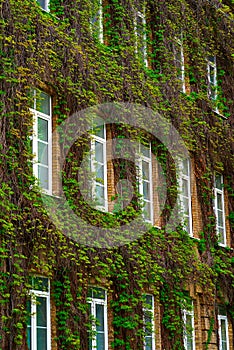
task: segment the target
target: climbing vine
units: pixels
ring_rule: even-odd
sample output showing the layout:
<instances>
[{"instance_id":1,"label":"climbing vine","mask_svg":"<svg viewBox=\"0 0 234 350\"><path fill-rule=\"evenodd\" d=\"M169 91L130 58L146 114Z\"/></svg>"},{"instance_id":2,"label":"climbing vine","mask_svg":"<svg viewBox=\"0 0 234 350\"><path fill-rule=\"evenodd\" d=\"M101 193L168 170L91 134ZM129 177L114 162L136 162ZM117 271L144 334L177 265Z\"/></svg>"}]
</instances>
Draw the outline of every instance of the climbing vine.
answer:
<instances>
[{"instance_id":1,"label":"climbing vine","mask_svg":"<svg viewBox=\"0 0 234 350\"><path fill-rule=\"evenodd\" d=\"M233 237L234 224L233 131L233 60L232 48L233 26L233 1L178 0L172 1L111 0L103 3L103 43L99 39L98 32L91 28L90 19L98 12L98 5L89 0L80 1L50 0L50 13L42 10L35 0L25 0L22 4L15 0L0 0L1 65L0 174L0 230L1 282L0 286L1 334L1 349L27 349L26 330L27 317L26 306L30 288L29 275L42 275L50 278L52 299L56 309L56 332L54 336L58 349L88 349L87 333L88 323L87 293L89 284L104 286L108 290L113 328L112 348L117 349L142 349L144 336L142 316L143 294L148 291L154 295L161 308L162 349L183 349L183 325L181 313L182 301L186 304L186 290L191 286L200 286L207 301L207 307L211 322L207 342L211 339L212 330L215 326L213 305L218 298L226 303L233 324L234 302L233 276L234 272ZM31 141L33 118L29 108L31 99L29 91L33 88L44 90L53 97L53 129L69 116L90 106L113 101L140 104L160 113L177 129L190 152L194 167L194 175L201 216L200 239L192 239L181 225L168 232L164 229L177 197L175 170L168 151L152 134L144 135L144 119L140 130L126 125L108 125L111 138L128 138L144 140L146 135L152 144L152 152L167 176L168 196L162 217L162 228L151 227L145 233L140 216L141 204L134 165L117 159L113 163L115 179L127 179L133 184L134 194L131 203L122 211L104 214L86 205L81 193L77 170L91 143L91 135L85 132L70 149L63 167L63 190L73 210L94 225L115 228L118 235L120 226L138 215L140 231L144 232L137 240L119 247L95 247L80 244L64 235L56 226L46 212L40 190L33 175ZM215 171L224 173L230 226L230 247L223 248L218 244L213 207L213 175ZM146 14L147 67L136 49L135 16L138 10ZM218 79L217 101L211 102L207 94L207 60L208 55L217 55ZM186 92L181 92L173 51L175 40L182 32ZM86 121L79 119L82 128ZM74 236L83 232L70 232Z\"/></svg>"}]
</instances>

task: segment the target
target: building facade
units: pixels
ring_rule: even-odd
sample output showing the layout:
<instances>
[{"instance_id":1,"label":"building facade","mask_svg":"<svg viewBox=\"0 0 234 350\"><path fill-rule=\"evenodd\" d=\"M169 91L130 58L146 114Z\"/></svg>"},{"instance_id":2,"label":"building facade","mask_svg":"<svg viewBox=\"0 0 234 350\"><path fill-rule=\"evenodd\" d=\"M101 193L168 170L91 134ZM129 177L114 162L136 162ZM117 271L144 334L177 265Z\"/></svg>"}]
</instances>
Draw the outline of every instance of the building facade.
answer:
<instances>
[{"instance_id":1,"label":"building facade","mask_svg":"<svg viewBox=\"0 0 234 350\"><path fill-rule=\"evenodd\" d=\"M1 153L0 172L1 292L0 349L5 350L105 350L109 349L138 350L234 350L234 272L233 235L234 223L233 48L233 2L217 0L144 1L86 0L79 1L55 0L45 1L27 0L21 3L15 0L1 0Z\"/></svg>"}]
</instances>

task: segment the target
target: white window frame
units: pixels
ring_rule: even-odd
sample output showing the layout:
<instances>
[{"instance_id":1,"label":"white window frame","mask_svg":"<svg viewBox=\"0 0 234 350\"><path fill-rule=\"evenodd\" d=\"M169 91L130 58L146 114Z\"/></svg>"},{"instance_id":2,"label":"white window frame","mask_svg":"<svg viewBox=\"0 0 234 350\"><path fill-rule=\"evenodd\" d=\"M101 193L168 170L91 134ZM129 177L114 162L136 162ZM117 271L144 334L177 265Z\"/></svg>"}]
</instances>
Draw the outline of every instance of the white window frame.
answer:
<instances>
[{"instance_id":1,"label":"white window frame","mask_svg":"<svg viewBox=\"0 0 234 350\"><path fill-rule=\"evenodd\" d=\"M184 56L183 43L183 39L182 32L180 36L181 37L176 37L175 40L175 44L173 45L174 51L174 58L176 69L179 69L180 71L177 77L181 82L181 92L185 93L186 92L185 77L185 65ZM180 57L178 58L178 53Z\"/></svg>"},{"instance_id":2,"label":"white window frame","mask_svg":"<svg viewBox=\"0 0 234 350\"><path fill-rule=\"evenodd\" d=\"M151 294L146 294L146 295L151 297L152 303L152 308L150 308L145 305L143 305L143 316L144 332L145 330L145 321L146 313L151 313L152 315L151 321L152 329L151 336L150 336L152 339L152 346L151 350L155 350L155 342L154 319L154 296ZM144 348L142 349L146 350L146 341L147 335L145 335L144 338Z\"/></svg>"},{"instance_id":3,"label":"white window frame","mask_svg":"<svg viewBox=\"0 0 234 350\"><path fill-rule=\"evenodd\" d=\"M185 162L186 160L187 171L188 169L188 174L184 173L183 170L183 160L180 160L179 163L180 174L179 178L180 202L181 213L183 217L183 221L185 219L187 220L188 230L186 228L186 230L191 237L193 236L192 212L192 208L191 189L191 163L189 158L184 159ZM183 192L183 181L187 181L188 192L188 196L186 196ZM185 214L185 210L183 200L184 198L188 200L188 215Z\"/></svg>"},{"instance_id":4,"label":"white window frame","mask_svg":"<svg viewBox=\"0 0 234 350\"><path fill-rule=\"evenodd\" d=\"M49 105L50 112L49 110L50 115L45 114L41 112L36 109L37 98L36 97L37 93L36 90L33 90L33 108L30 109L33 115L33 124L32 147L32 151L35 157L34 156L33 165L33 171L34 175L38 180L39 185L42 189L44 193L51 195L52 193L52 101L51 96L47 94L49 96L50 106ZM48 145L48 189L44 188L40 185L40 182L38 176L38 171L39 167L37 166L41 165L38 160L38 118L40 118L47 121L48 123L48 142L42 142Z\"/></svg>"},{"instance_id":5,"label":"white window frame","mask_svg":"<svg viewBox=\"0 0 234 350\"><path fill-rule=\"evenodd\" d=\"M96 209L103 211L108 211L108 200L107 179L107 165L106 144L106 127L105 123L103 124L104 130L104 138L98 136L94 134L91 135L91 171L95 178L93 179L92 184L92 197L95 201L96 195L96 189L97 183L99 187L100 186L104 188L104 206L98 205L97 204ZM100 142L103 146L103 164L104 170L103 168L104 174L104 182L103 186L101 186L100 182L96 181L96 167L97 163L95 159L95 142Z\"/></svg>"},{"instance_id":6,"label":"white window frame","mask_svg":"<svg viewBox=\"0 0 234 350\"><path fill-rule=\"evenodd\" d=\"M218 314L218 327L219 343L219 350L224 350L222 346L222 337L221 326L221 322L224 321L225 323L226 338L227 346L227 350L229 350L229 343L228 326L228 319L226 315L224 315Z\"/></svg>"},{"instance_id":7,"label":"white window frame","mask_svg":"<svg viewBox=\"0 0 234 350\"><path fill-rule=\"evenodd\" d=\"M185 350L188 350L188 339L186 331L187 321L187 316L189 316L191 317L191 321L192 333L191 332L193 348L192 350L195 350L195 334L194 317L194 311L193 302L191 302L191 310L185 309L182 310L182 315L184 326L184 331L183 336L184 346Z\"/></svg>"},{"instance_id":8,"label":"white window frame","mask_svg":"<svg viewBox=\"0 0 234 350\"><path fill-rule=\"evenodd\" d=\"M220 234L220 228L223 229L223 242L219 242L220 245L222 246L226 246L227 244L225 216L225 211L224 194L224 190L223 186L224 184L223 175L218 173L216 173L214 177L214 209L216 220L216 230L218 237ZM215 184L216 182L216 177L218 176L222 177L221 178L222 189L217 188ZM218 219L218 215L219 211L221 211L223 223L223 226L219 226ZM222 207L220 210L218 207L218 195L221 195L221 201Z\"/></svg>"},{"instance_id":9,"label":"white window frame","mask_svg":"<svg viewBox=\"0 0 234 350\"><path fill-rule=\"evenodd\" d=\"M98 17L98 39L100 43L104 43L103 25L103 1L101 0L97 0L98 2L98 10L96 14L94 15ZM93 32L93 28L94 24L93 22L93 18L90 19L91 29L92 34Z\"/></svg>"},{"instance_id":10,"label":"white window frame","mask_svg":"<svg viewBox=\"0 0 234 350\"><path fill-rule=\"evenodd\" d=\"M103 288L97 287L95 287L104 290L105 295L105 299L90 297L89 297L87 302L91 305L91 317L93 318L92 323L92 327L91 325L92 330L92 334L96 334L97 333L96 328L96 321L95 323L96 317L96 305L103 305L104 309L104 321L103 319L104 327L104 350L108 350L108 329L107 310L107 292ZM91 342L92 350L99 350L97 347L96 340L96 336L94 336L91 340ZM96 288L93 286L89 288L91 289L95 289Z\"/></svg>"},{"instance_id":11,"label":"white window frame","mask_svg":"<svg viewBox=\"0 0 234 350\"><path fill-rule=\"evenodd\" d=\"M138 31L138 18L140 18L142 24L143 34L143 44L141 41L140 45L143 49L142 55L143 61L143 62L147 68L148 67L147 52L147 46L146 27L146 22L145 9L144 7L143 12L139 11L136 11L135 13L134 24L135 42L135 51L139 56L139 37L141 40L141 36L142 36Z\"/></svg>"},{"instance_id":12,"label":"white window frame","mask_svg":"<svg viewBox=\"0 0 234 350\"><path fill-rule=\"evenodd\" d=\"M37 300L38 296L46 299L46 306L47 312L46 316L47 328L47 350L51 350L51 322L50 301L50 282L48 279L48 290L47 292L43 291L35 290L34 289L30 290L30 296L31 316L30 314L31 322L31 350L37 350L37 321L36 316Z\"/></svg>"},{"instance_id":13,"label":"white window frame","mask_svg":"<svg viewBox=\"0 0 234 350\"><path fill-rule=\"evenodd\" d=\"M208 58L207 61L207 68L208 86L208 96L211 100L215 102L217 99L217 71L216 56L209 56L213 58L212 59ZM213 68L214 78L214 82L211 81L211 71Z\"/></svg>"},{"instance_id":14,"label":"white window frame","mask_svg":"<svg viewBox=\"0 0 234 350\"><path fill-rule=\"evenodd\" d=\"M137 164L139 171L138 178L139 188L139 192L142 197L143 203L148 202L150 207L150 218L148 221L145 217L144 213L143 214L145 221L150 223L153 224L153 198L152 169L152 159L151 144L149 141L149 151L150 157L145 156L141 151L141 146L145 147L144 146L143 144L139 143L139 149L137 157ZM143 161L149 164L149 179L148 181L143 179L143 168L142 163ZM144 199L143 189L143 185L144 181L148 182L149 184L149 188L150 192L149 196L149 200ZM144 212L144 206L142 209L143 211Z\"/></svg>"},{"instance_id":15,"label":"white window frame","mask_svg":"<svg viewBox=\"0 0 234 350\"><path fill-rule=\"evenodd\" d=\"M49 5L50 1L49 0L45 0L45 8L43 7L41 7L44 11L49 12ZM39 5L41 6L39 2L38 0Z\"/></svg>"}]
</instances>

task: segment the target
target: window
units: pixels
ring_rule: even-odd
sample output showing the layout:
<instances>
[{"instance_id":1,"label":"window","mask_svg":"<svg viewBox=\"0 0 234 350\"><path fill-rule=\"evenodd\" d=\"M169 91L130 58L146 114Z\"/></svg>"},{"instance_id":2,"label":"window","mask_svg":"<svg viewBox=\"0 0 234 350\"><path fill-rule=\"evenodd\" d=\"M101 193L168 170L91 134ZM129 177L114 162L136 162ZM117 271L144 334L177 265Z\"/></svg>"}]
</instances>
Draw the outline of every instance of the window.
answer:
<instances>
[{"instance_id":1,"label":"window","mask_svg":"<svg viewBox=\"0 0 234 350\"><path fill-rule=\"evenodd\" d=\"M218 327L219 343L219 350L229 350L229 345L228 328L228 321L226 313L226 310L222 310L225 308L221 307L219 308L218 321Z\"/></svg>"},{"instance_id":2,"label":"window","mask_svg":"<svg viewBox=\"0 0 234 350\"><path fill-rule=\"evenodd\" d=\"M184 344L185 350L195 350L195 340L194 323L194 319L193 304L191 300L191 304L189 309L184 309L182 313L184 325L184 337L183 335L184 340Z\"/></svg>"},{"instance_id":3,"label":"window","mask_svg":"<svg viewBox=\"0 0 234 350\"><path fill-rule=\"evenodd\" d=\"M185 159L180 162L180 177L179 181L180 191L180 204L183 217L183 222L184 228L188 233L188 234L192 236L192 218L191 197L191 193L190 172L190 163L189 159Z\"/></svg>"},{"instance_id":4,"label":"window","mask_svg":"<svg viewBox=\"0 0 234 350\"><path fill-rule=\"evenodd\" d=\"M186 92L185 83L185 70L184 59L183 46L183 42L182 33L179 38L176 38L174 44L173 43L174 59L175 65L177 72L177 77L180 82L180 90L185 93Z\"/></svg>"},{"instance_id":5,"label":"window","mask_svg":"<svg viewBox=\"0 0 234 350\"><path fill-rule=\"evenodd\" d=\"M91 287L88 291L88 297L89 313L91 320L91 325L89 341L89 350L108 350L108 342L107 319L107 295L105 290L101 288L95 287Z\"/></svg>"},{"instance_id":6,"label":"window","mask_svg":"<svg viewBox=\"0 0 234 350\"><path fill-rule=\"evenodd\" d=\"M43 9L48 12L49 10L49 0L37 0L41 7Z\"/></svg>"},{"instance_id":7,"label":"window","mask_svg":"<svg viewBox=\"0 0 234 350\"><path fill-rule=\"evenodd\" d=\"M155 346L154 327L154 299L153 295L147 294L146 294L144 299L145 299L143 303L143 313L144 333L144 350L155 350Z\"/></svg>"},{"instance_id":8,"label":"window","mask_svg":"<svg viewBox=\"0 0 234 350\"><path fill-rule=\"evenodd\" d=\"M102 0L94 0L96 1L92 2L92 7L91 12L92 12L90 21L91 23L91 30L94 37L95 38L99 40L99 42L103 43L103 15Z\"/></svg>"},{"instance_id":9,"label":"window","mask_svg":"<svg viewBox=\"0 0 234 350\"><path fill-rule=\"evenodd\" d=\"M50 304L49 281L47 278L39 277L33 277L31 282L32 286L32 290L30 290L30 299L27 304L28 317L27 326L27 345L29 350L50 350L51 348L50 320Z\"/></svg>"},{"instance_id":10,"label":"window","mask_svg":"<svg viewBox=\"0 0 234 350\"><path fill-rule=\"evenodd\" d=\"M50 194L52 193L52 139L51 141L52 133L52 124L51 101L51 97L47 94L41 91L33 90L33 101L32 112L34 116L34 127L32 141L32 149L35 159L33 164L33 168L34 174L37 178L39 182L40 187L46 192Z\"/></svg>"},{"instance_id":11,"label":"window","mask_svg":"<svg viewBox=\"0 0 234 350\"><path fill-rule=\"evenodd\" d=\"M106 152L106 128L105 124L101 123L101 125L99 125L93 129L92 139L91 144L91 171L95 178L92 182L92 197L95 202L96 208L106 211L108 210L107 186L107 175Z\"/></svg>"},{"instance_id":12,"label":"window","mask_svg":"<svg viewBox=\"0 0 234 350\"><path fill-rule=\"evenodd\" d=\"M135 17L134 25L135 29L136 43L136 52L139 58L145 65L146 66L148 66L147 55L146 36L146 28L145 11L143 12L137 11Z\"/></svg>"},{"instance_id":13,"label":"window","mask_svg":"<svg viewBox=\"0 0 234 350\"><path fill-rule=\"evenodd\" d=\"M216 219L216 229L219 239L219 243L222 245L226 246L226 235L225 220L224 199L223 178L224 177L220 174L216 174L215 176L214 201L214 208Z\"/></svg>"},{"instance_id":14,"label":"window","mask_svg":"<svg viewBox=\"0 0 234 350\"><path fill-rule=\"evenodd\" d=\"M143 215L145 220L152 223L153 221L153 211L152 188L152 173L151 150L151 144L149 143L144 145L142 144L139 145L138 168L139 166L139 192L142 197L143 203Z\"/></svg>"},{"instance_id":15,"label":"window","mask_svg":"<svg viewBox=\"0 0 234 350\"><path fill-rule=\"evenodd\" d=\"M211 100L215 101L217 98L217 74L216 57L214 56L209 56L208 59L207 72L208 70L208 95Z\"/></svg>"}]
</instances>

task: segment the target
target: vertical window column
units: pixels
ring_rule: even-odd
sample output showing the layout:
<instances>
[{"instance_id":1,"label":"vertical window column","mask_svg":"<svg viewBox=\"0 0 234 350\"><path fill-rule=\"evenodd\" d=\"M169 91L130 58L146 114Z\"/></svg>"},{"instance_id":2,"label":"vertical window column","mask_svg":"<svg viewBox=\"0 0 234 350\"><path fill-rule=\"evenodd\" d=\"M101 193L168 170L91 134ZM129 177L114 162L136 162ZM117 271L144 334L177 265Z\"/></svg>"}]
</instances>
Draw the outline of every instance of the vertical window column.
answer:
<instances>
[{"instance_id":1,"label":"vertical window column","mask_svg":"<svg viewBox=\"0 0 234 350\"><path fill-rule=\"evenodd\" d=\"M214 208L216 219L216 229L219 239L219 243L222 245L226 246L226 236L225 219L224 198L223 180L223 176L220 174L216 174L215 176L214 197Z\"/></svg>"},{"instance_id":2,"label":"vertical window column","mask_svg":"<svg viewBox=\"0 0 234 350\"><path fill-rule=\"evenodd\" d=\"M192 218L191 197L191 193L190 172L190 163L189 159L186 159L180 162L180 177L179 181L180 191L180 201L184 227L188 234L192 236Z\"/></svg>"},{"instance_id":3,"label":"vertical window column","mask_svg":"<svg viewBox=\"0 0 234 350\"><path fill-rule=\"evenodd\" d=\"M136 11L136 13L134 22L136 41L136 52L141 61L145 64L146 68L148 66L147 55L147 45L146 30L146 26L145 11L141 12L140 11Z\"/></svg>"},{"instance_id":4,"label":"vertical window column","mask_svg":"<svg viewBox=\"0 0 234 350\"><path fill-rule=\"evenodd\" d=\"M152 172L151 149L151 145L149 142L148 145L146 145L140 144L139 149L139 156L138 160L139 172L139 192L142 196L143 204L143 215L146 221L153 223L153 209L152 186Z\"/></svg>"},{"instance_id":5,"label":"vertical window column","mask_svg":"<svg viewBox=\"0 0 234 350\"><path fill-rule=\"evenodd\" d=\"M219 350L229 350L229 345L228 326L228 321L226 313L221 306L219 309L218 320L218 324L219 346Z\"/></svg>"},{"instance_id":6,"label":"vertical window column","mask_svg":"<svg viewBox=\"0 0 234 350\"><path fill-rule=\"evenodd\" d=\"M146 293L145 298L145 299L143 303L143 313L144 333L144 350L155 350L155 345L154 326L154 299L153 295L147 294Z\"/></svg>"},{"instance_id":7,"label":"vertical window column","mask_svg":"<svg viewBox=\"0 0 234 350\"><path fill-rule=\"evenodd\" d=\"M209 56L208 59L207 69L208 79L208 94L210 99L214 101L217 99L217 74L216 57L214 56Z\"/></svg>"},{"instance_id":8,"label":"vertical window column","mask_svg":"<svg viewBox=\"0 0 234 350\"><path fill-rule=\"evenodd\" d=\"M51 331L50 308L50 302L49 281L47 278L39 277L32 277L32 290L30 290L30 300L27 304L28 317L27 326L27 345L29 350L51 350Z\"/></svg>"},{"instance_id":9,"label":"vertical window column","mask_svg":"<svg viewBox=\"0 0 234 350\"><path fill-rule=\"evenodd\" d=\"M96 208L101 210L108 211L107 185L107 175L106 152L106 129L105 124L103 124L93 129L93 132L91 144L91 171L94 175L95 178L93 182L92 191L92 197L95 201Z\"/></svg>"},{"instance_id":10,"label":"vertical window column","mask_svg":"<svg viewBox=\"0 0 234 350\"><path fill-rule=\"evenodd\" d=\"M177 71L177 77L179 81L180 79L180 90L185 93L186 92L185 81L185 65L184 61L183 42L183 38L181 33L180 39L179 37L175 38L175 42L173 46L174 52L174 58L175 64Z\"/></svg>"},{"instance_id":11,"label":"vertical window column","mask_svg":"<svg viewBox=\"0 0 234 350\"><path fill-rule=\"evenodd\" d=\"M92 6L91 11L92 12L90 21L91 25L91 30L94 37L94 38L98 39L100 43L103 43L104 40L103 35L103 11L102 0L96 0L92 2Z\"/></svg>"},{"instance_id":12,"label":"vertical window column","mask_svg":"<svg viewBox=\"0 0 234 350\"><path fill-rule=\"evenodd\" d=\"M95 287L90 287L88 293L89 314L91 319L91 327L89 341L89 350L107 350L108 348L107 311L107 295L105 290L101 288Z\"/></svg>"},{"instance_id":13,"label":"vertical window column","mask_svg":"<svg viewBox=\"0 0 234 350\"><path fill-rule=\"evenodd\" d=\"M33 164L33 168L34 174L37 178L39 182L40 187L44 190L49 194L53 193L52 192L52 122L51 101L51 97L47 94L43 92L38 92L34 90L33 108L32 112L34 116L34 126L32 142L32 150L35 156L35 160Z\"/></svg>"},{"instance_id":14,"label":"vertical window column","mask_svg":"<svg viewBox=\"0 0 234 350\"><path fill-rule=\"evenodd\" d=\"M184 344L185 350L195 350L195 341L194 322L194 317L193 304L191 300L191 307L188 311L188 309L184 309L182 312L184 325Z\"/></svg>"}]
</instances>

